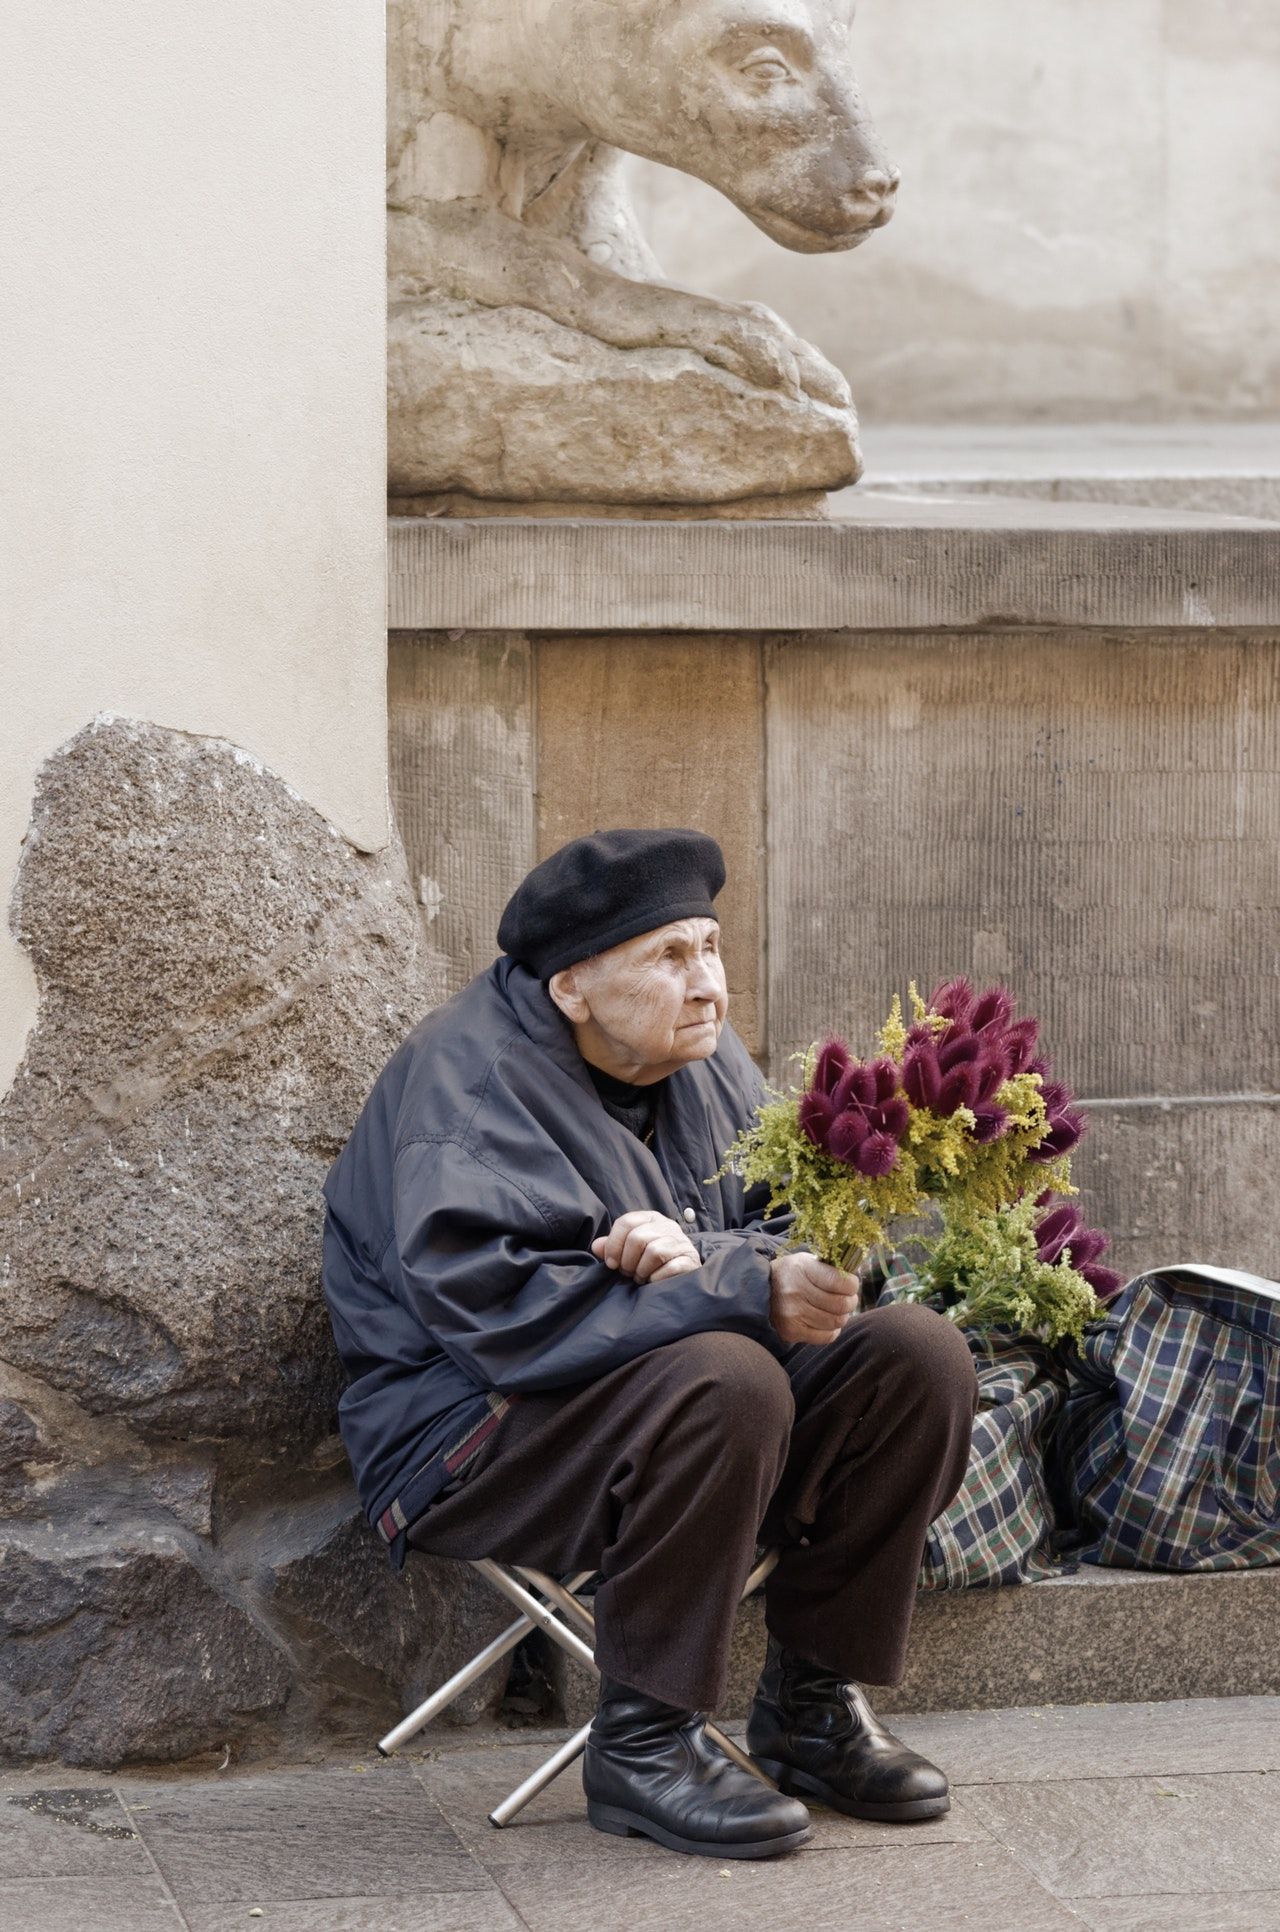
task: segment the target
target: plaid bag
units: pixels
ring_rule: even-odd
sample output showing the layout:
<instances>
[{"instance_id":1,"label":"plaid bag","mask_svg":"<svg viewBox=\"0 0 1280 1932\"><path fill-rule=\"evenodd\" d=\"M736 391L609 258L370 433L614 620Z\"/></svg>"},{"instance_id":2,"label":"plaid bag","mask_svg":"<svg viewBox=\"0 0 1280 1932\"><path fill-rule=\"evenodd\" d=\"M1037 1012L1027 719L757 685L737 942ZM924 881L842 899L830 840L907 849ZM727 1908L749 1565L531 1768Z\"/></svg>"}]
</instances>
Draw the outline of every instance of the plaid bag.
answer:
<instances>
[{"instance_id":1,"label":"plaid bag","mask_svg":"<svg viewBox=\"0 0 1280 1932\"><path fill-rule=\"evenodd\" d=\"M1231 1271L1188 1265L1141 1274L1124 1289L1073 1365L1067 1407L1054 1435L1053 1460L1059 1498L1076 1524L1077 1559L1101 1565L1179 1571L1232 1569L1280 1563L1280 1285Z\"/></svg>"},{"instance_id":2,"label":"plaid bag","mask_svg":"<svg viewBox=\"0 0 1280 1932\"><path fill-rule=\"evenodd\" d=\"M1057 1527L1044 1459L1050 1434L1065 1405L1068 1379L1059 1353L1025 1336L996 1331L966 1335L976 1367L980 1396L967 1473L957 1497L928 1530L918 1587L929 1591L1031 1582L1060 1570L1051 1555ZM880 1302L898 1300L903 1283L915 1279L902 1257L894 1256Z\"/></svg>"}]
</instances>

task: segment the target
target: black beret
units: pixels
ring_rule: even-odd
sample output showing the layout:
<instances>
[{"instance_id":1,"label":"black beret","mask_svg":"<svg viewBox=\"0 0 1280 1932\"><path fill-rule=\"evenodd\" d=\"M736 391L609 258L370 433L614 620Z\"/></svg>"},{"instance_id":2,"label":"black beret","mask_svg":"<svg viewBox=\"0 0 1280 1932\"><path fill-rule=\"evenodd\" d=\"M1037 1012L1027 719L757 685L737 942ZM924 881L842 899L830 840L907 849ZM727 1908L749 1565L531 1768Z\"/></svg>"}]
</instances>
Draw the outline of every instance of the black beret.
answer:
<instances>
[{"instance_id":1,"label":"black beret","mask_svg":"<svg viewBox=\"0 0 1280 1932\"><path fill-rule=\"evenodd\" d=\"M524 879L504 909L498 929L498 945L545 980L566 967L662 925L688 917L716 917L712 902L725 882L725 866L720 846L710 836L688 829L598 831L570 842L541 862Z\"/></svg>"}]
</instances>

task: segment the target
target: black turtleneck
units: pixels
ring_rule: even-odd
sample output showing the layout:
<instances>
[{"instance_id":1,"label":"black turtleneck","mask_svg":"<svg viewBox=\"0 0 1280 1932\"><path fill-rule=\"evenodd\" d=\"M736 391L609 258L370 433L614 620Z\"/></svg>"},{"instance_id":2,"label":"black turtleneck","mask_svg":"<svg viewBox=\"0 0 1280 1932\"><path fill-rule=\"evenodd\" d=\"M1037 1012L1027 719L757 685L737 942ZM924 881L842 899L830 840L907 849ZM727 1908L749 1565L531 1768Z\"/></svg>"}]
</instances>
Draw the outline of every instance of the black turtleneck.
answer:
<instances>
[{"instance_id":1,"label":"black turtleneck","mask_svg":"<svg viewBox=\"0 0 1280 1932\"><path fill-rule=\"evenodd\" d=\"M589 1074L606 1112L640 1140L647 1143L652 1133L658 1101L664 1082L660 1081L647 1085L637 1085L621 1081L589 1063L585 1063Z\"/></svg>"}]
</instances>

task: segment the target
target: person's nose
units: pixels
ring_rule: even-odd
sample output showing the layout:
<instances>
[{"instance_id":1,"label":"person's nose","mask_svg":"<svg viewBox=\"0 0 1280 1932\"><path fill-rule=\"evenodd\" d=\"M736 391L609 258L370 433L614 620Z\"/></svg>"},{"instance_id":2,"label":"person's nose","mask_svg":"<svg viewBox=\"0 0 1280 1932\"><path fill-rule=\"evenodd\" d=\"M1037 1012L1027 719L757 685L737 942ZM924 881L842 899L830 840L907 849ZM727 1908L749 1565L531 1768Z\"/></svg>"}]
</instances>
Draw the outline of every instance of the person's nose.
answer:
<instances>
[{"instance_id":1,"label":"person's nose","mask_svg":"<svg viewBox=\"0 0 1280 1932\"><path fill-rule=\"evenodd\" d=\"M696 963L689 977L687 996L690 1002L696 1004L714 1004L720 992L720 978L710 959L700 959Z\"/></svg>"}]
</instances>

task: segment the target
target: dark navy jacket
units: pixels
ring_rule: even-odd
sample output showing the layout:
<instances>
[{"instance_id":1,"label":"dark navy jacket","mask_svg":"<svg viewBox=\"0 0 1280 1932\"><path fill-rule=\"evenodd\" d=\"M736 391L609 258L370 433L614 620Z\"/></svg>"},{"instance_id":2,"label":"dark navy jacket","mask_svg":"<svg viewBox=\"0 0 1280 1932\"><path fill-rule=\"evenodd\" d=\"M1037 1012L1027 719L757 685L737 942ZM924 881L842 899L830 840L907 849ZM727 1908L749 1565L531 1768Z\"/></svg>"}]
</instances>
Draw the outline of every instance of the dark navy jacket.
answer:
<instances>
[{"instance_id":1,"label":"dark navy jacket","mask_svg":"<svg viewBox=\"0 0 1280 1932\"><path fill-rule=\"evenodd\" d=\"M764 1221L762 1199L733 1176L711 1182L729 1144L752 1117L763 1083L744 1047L726 1024L714 1057L680 1069L663 1082L650 1148L605 1112L567 1024L536 977L505 956L420 1023L384 1070L326 1184L324 1286L339 1351L351 1381L340 1403L340 1425L363 1505L401 1561L404 1530L451 1478L451 1452L509 1397L580 1385L670 1341L713 1328L740 1332L781 1353L769 1316L769 1263L786 1241L786 1220ZM684 1224L703 1259L701 1268L659 1283L638 1284L601 1264L589 1249L620 1214L647 1206Z\"/></svg>"}]
</instances>

